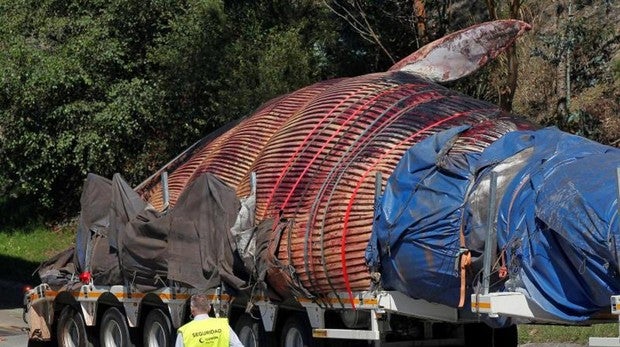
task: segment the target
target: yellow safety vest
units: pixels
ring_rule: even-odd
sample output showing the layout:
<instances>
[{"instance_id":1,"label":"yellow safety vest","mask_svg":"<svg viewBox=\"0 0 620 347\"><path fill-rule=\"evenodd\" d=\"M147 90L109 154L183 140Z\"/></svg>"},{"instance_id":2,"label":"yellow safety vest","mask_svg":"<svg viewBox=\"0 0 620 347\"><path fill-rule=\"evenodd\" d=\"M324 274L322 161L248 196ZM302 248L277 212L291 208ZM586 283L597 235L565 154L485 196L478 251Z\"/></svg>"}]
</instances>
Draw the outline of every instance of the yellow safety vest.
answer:
<instances>
[{"instance_id":1,"label":"yellow safety vest","mask_svg":"<svg viewBox=\"0 0 620 347\"><path fill-rule=\"evenodd\" d=\"M228 347L230 342L230 330L227 318L208 318L201 320L194 320L184 325L178 329L178 333L182 334L184 345L186 347L197 347L201 346L218 347Z\"/></svg>"}]
</instances>

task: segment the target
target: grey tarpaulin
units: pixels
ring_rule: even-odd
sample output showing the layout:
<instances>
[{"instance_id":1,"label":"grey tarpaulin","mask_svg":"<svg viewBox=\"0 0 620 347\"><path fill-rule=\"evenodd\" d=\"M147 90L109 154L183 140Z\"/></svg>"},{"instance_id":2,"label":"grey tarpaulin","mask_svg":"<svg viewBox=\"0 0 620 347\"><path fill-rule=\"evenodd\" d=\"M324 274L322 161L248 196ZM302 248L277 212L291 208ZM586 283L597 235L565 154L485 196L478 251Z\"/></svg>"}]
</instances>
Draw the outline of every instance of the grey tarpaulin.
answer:
<instances>
[{"instance_id":1,"label":"grey tarpaulin","mask_svg":"<svg viewBox=\"0 0 620 347\"><path fill-rule=\"evenodd\" d=\"M160 218L160 214L149 206L122 178L119 174L114 174L112 182L112 200L110 212L110 246L118 250L121 266L121 272L125 282L135 286L139 290L146 291L155 289L166 285L167 265L166 259L167 243L169 228L167 218Z\"/></svg>"},{"instance_id":2,"label":"grey tarpaulin","mask_svg":"<svg viewBox=\"0 0 620 347\"><path fill-rule=\"evenodd\" d=\"M112 185L110 180L91 173L86 177L80 201L81 209L76 238L75 262L77 266L77 272L90 271L95 284L121 283L118 255L115 249L111 248L108 241L109 225L109 214L112 196Z\"/></svg>"},{"instance_id":3,"label":"grey tarpaulin","mask_svg":"<svg viewBox=\"0 0 620 347\"><path fill-rule=\"evenodd\" d=\"M255 213L256 197L254 190L251 195L240 200L241 207L234 225L231 229L232 234L234 237L236 250L243 261L245 267L250 269L253 268L256 256L256 240L255 236L256 228L254 227L255 221Z\"/></svg>"},{"instance_id":4,"label":"grey tarpaulin","mask_svg":"<svg viewBox=\"0 0 620 347\"><path fill-rule=\"evenodd\" d=\"M109 225L108 217L111 198L111 181L100 176L90 173L86 178L80 200L81 209L76 238L76 263L79 270L86 270L87 266L87 260L90 256L88 253L89 244L93 234L102 234L107 237L107 229Z\"/></svg>"},{"instance_id":5,"label":"grey tarpaulin","mask_svg":"<svg viewBox=\"0 0 620 347\"><path fill-rule=\"evenodd\" d=\"M173 210L168 213L172 223L171 228L173 232L169 241L169 266L168 271L170 279L186 283L199 289L210 288L223 282L237 289L243 286L245 282L240 276L232 270L235 258L233 252L233 238L230 230L236 219L240 206L235 190L228 186L211 173L203 174L182 193ZM201 257L197 259L202 263L203 277L197 269L186 267L186 261L196 261L196 255ZM199 252L191 254L183 246L198 238Z\"/></svg>"},{"instance_id":6,"label":"grey tarpaulin","mask_svg":"<svg viewBox=\"0 0 620 347\"><path fill-rule=\"evenodd\" d=\"M237 245L239 254L243 260L243 264L247 273L252 277L250 282L253 286L245 288L247 294L252 294L256 289L264 291L271 300L278 301L288 299L278 294L283 292L283 288L290 285L288 278L282 274L279 270L283 270L290 271L290 269L282 264L277 257L277 252L282 234L289 225L288 220L281 220L275 227L273 218L268 218L252 228L244 230L243 234L245 245L251 245L252 252L242 251L239 246L239 240ZM240 215L244 214L243 206L237 222L246 217ZM267 277L272 278L272 281L267 282ZM272 287L273 283L276 283L276 287ZM273 277L278 279L273 281Z\"/></svg>"},{"instance_id":7,"label":"grey tarpaulin","mask_svg":"<svg viewBox=\"0 0 620 347\"><path fill-rule=\"evenodd\" d=\"M286 276L282 276L282 272L277 270L290 270L281 264L277 258L277 254L282 234L289 224L287 220L281 220L275 226L273 218L267 218L260 223L253 229L252 238L255 244L255 253L250 262L245 262L248 272L252 274L255 285L266 292L267 296L274 301L278 301L288 299L278 294L285 292L284 288L290 285L288 278ZM267 276L273 279L267 283ZM272 286L275 282L276 288Z\"/></svg>"},{"instance_id":8,"label":"grey tarpaulin","mask_svg":"<svg viewBox=\"0 0 620 347\"><path fill-rule=\"evenodd\" d=\"M67 283L75 272L75 265L72 259L75 253L74 251L74 247L69 247L69 248L57 254L51 258L41 263L36 271L41 279L41 282L49 284L53 288L57 288Z\"/></svg>"},{"instance_id":9,"label":"grey tarpaulin","mask_svg":"<svg viewBox=\"0 0 620 347\"><path fill-rule=\"evenodd\" d=\"M223 282L238 289L246 283L233 270L234 256L232 247L233 241L230 230L236 218L240 205L233 189L229 187L213 175L207 173L202 175L184 190L174 208L164 215L156 211L137 194L119 175L115 175L112 182L113 196L111 215L110 245L118 249L123 277L127 283L134 285L139 290L148 291L168 284L168 280L178 281L182 284L199 289L209 289Z\"/></svg>"},{"instance_id":10,"label":"grey tarpaulin","mask_svg":"<svg viewBox=\"0 0 620 347\"><path fill-rule=\"evenodd\" d=\"M202 175L186 189L173 209L164 214L155 210L147 203L117 174L111 180L92 174L87 175L81 198L81 212L77 230L75 251L70 249L42 264L40 274L43 282L57 282L83 271L90 271L95 284L106 285L129 284L142 291L149 291L169 284L168 280L177 281L182 285L202 289L208 289L224 283L235 289L241 289L245 284L245 273L241 267L235 266L234 241L230 230L241 207L234 190L211 174L207 173Z\"/></svg>"}]
</instances>

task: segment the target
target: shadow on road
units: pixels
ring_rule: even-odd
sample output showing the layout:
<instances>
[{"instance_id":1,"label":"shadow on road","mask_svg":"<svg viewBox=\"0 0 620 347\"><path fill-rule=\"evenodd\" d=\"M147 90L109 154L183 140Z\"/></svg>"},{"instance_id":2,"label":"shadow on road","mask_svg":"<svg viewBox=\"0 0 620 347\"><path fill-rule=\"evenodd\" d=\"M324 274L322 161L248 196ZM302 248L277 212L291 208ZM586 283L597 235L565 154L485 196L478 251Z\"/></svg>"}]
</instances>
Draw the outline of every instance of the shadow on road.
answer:
<instances>
[{"instance_id":1,"label":"shadow on road","mask_svg":"<svg viewBox=\"0 0 620 347\"><path fill-rule=\"evenodd\" d=\"M2 264L2 270L0 273L0 298L0 309L8 309L22 307L23 289L26 285L34 286L40 283L38 275L31 276L39 265L39 263L32 262L17 258L0 255L0 264Z\"/></svg>"}]
</instances>

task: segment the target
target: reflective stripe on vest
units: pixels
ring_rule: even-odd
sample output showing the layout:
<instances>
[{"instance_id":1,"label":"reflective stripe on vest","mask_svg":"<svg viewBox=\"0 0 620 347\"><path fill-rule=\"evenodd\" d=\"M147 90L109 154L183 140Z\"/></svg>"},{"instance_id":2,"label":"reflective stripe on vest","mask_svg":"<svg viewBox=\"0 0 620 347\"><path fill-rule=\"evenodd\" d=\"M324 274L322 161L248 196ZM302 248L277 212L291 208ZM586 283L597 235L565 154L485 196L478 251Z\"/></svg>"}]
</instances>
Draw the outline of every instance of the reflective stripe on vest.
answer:
<instances>
[{"instance_id":1,"label":"reflective stripe on vest","mask_svg":"<svg viewBox=\"0 0 620 347\"><path fill-rule=\"evenodd\" d=\"M184 345L186 347L204 346L215 347L229 347L230 331L227 318L207 318L209 319L196 320L189 322L178 329L178 332L182 334Z\"/></svg>"}]
</instances>

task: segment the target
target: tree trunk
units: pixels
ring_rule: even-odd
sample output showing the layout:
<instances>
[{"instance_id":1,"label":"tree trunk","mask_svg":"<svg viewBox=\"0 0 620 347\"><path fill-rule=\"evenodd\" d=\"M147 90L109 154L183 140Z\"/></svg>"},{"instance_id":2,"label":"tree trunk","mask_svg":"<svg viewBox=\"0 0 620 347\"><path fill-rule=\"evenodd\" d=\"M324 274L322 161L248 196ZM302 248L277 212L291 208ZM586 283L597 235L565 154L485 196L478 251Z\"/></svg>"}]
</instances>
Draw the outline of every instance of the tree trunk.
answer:
<instances>
[{"instance_id":1,"label":"tree trunk","mask_svg":"<svg viewBox=\"0 0 620 347\"><path fill-rule=\"evenodd\" d=\"M511 46L505 54L507 55L507 78L505 83L500 92L499 101L500 99L500 107L507 112L511 112L512 110L514 95L517 87L518 69L518 64L517 51L515 46Z\"/></svg>"},{"instance_id":2,"label":"tree trunk","mask_svg":"<svg viewBox=\"0 0 620 347\"><path fill-rule=\"evenodd\" d=\"M511 112L512 110L514 97L518 82L518 59L516 46L512 46L506 53L507 57L507 76L506 83L500 95L500 105L505 111ZM512 0L509 4L509 14L511 19L518 19L520 15L521 0Z\"/></svg>"},{"instance_id":3,"label":"tree trunk","mask_svg":"<svg viewBox=\"0 0 620 347\"><path fill-rule=\"evenodd\" d=\"M490 20L496 20L498 19L497 10L495 2L495 0L486 0L487 7L489 14Z\"/></svg>"},{"instance_id":4,"label":"tree trunk","mask_svg":"<svg viewBox=\"0 0 620 347\"><path fill-rule=\"evenodd\" d=\"M413 0L413 7L416 25L417 36L419 40L418 47L428 43L427 24L426 11L425 4L424 0Z\"/></svg>"}]
</instances>

